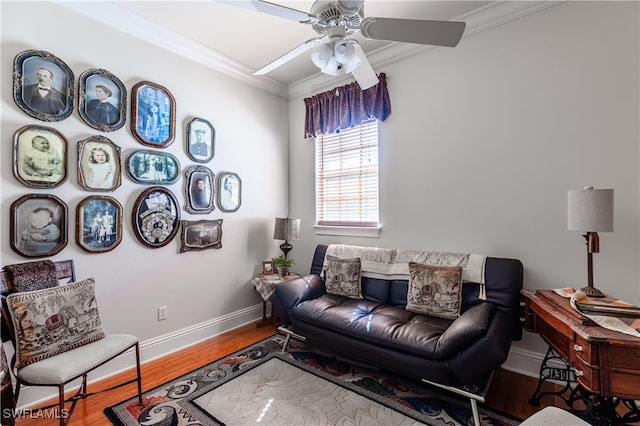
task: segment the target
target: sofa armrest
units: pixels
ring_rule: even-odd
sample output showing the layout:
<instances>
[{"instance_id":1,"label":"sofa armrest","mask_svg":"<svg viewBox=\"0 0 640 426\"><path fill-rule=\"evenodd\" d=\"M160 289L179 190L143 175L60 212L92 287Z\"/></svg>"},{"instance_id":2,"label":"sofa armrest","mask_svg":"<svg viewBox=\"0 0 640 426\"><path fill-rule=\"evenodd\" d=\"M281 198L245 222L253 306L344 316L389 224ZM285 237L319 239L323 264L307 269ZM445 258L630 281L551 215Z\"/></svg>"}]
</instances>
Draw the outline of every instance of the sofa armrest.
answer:
<instances>
[{"instance_id":1,"label":"sofa armrest","mask_svg":"<svg viewBox=\"0 0 640 426\"><path fill-rule=\"evenodd\" d=\"M274 292L270 298L284 324L289 325L291 324L289 313L295 306L304 301L317 298L326 293L324 282L318 274L311 274L293 279L277 284Z\"/></svg>"},{"instance_id":2,"label":"sofa armrest","mask_svg":"<svg viewBox=\"0 0 640 426\"><path fill-rule=\"evenodd\" d=\"M495 305L489 302L485 302L474 306L470 308L457 318L451 324L440 337L436 346L435 354L438 359L442 359L450 357L454 354L467 347L486 334L493 316L497 308Z\"/></svg>"}]
</instances>

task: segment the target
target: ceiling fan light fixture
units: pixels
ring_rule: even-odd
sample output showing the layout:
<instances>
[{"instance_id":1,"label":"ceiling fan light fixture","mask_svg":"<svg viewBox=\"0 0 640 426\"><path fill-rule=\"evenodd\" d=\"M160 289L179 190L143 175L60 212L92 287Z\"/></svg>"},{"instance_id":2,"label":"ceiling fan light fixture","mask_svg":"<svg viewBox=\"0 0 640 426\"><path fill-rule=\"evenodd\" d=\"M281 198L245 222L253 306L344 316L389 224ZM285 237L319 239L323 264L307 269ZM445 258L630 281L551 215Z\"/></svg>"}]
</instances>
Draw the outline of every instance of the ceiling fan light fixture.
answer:
<instances>
[{"instance_id":1,"label":"ceiling fan light fixture","mask_svg":"<svg viewBox=\"0 0 640 426\"><path fill-rule=\"evenodd\" d=\"M313 51L311 55L311 58L313 62L318 68L322 69L328 66L330 62L333 57L333 49L331 45L327 43L328 44L323 44Z\"/></svg>"},{"instance_id":2,"label":"ceiling fan light fixture","mask_svg":"<svg viewBox=\"0 0 640 426\"><path fill-rule=\"evenodd\" d=\"M334 76L338 76L339 72L339 64L335 56L331 56L331 57L328 63L325 67L321 68L321 72L325 73L326 74Z\"/></svg>"},{"instance_id":3,"label":"ceiling fan light fixture","mask_svg":"<svg viewBox=\"0 0 640 426\"><path fill-rule=\"evenodd\" d=\"M337 42L336 41L334 49L334 54L338 62L342 64L346 64L350 62L355 56L355 49L351 41L345 40L341 40Z\"/></svg>"},{"instance_id":4,"label":"ceiling fan light fixture","mask_svg":"<svg viewBox=\"0 0 640 426\"><path fill-rule=\"evenodd\" d=\"M361 65L362 61L359 57L355 56L348 62L343 64L345 73L351 73L357 68Z\"/></svg>"}]
</instances>

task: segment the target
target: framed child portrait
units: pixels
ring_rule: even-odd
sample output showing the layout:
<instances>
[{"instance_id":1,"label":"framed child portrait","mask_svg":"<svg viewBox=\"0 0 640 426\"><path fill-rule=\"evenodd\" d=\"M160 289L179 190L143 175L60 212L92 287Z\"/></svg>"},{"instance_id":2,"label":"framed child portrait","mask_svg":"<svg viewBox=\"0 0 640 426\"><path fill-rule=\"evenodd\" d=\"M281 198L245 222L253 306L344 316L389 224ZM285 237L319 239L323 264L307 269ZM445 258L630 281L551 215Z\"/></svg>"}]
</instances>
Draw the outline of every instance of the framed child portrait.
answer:
<instances>
[{"instance_id":1,"label":"framed child portrait","mask_svg":"<svg viewBox=\"0 0 640 426\"><path fill-rule=\"evenodd\" d=\"M74 100L74 76L70 68L61 60L49 52L34 50L29 50L19 53L14 60L14 101L25 113L34 118L44 121L60 121L66 118L72 113Z\"/></svg>"},{"instance_id":2,"label":"framed child portrait","mask_svg":"<svg viewBox=\"0 0 640 426\"><path fill-rule=\"evenodd\" d=\"M181 247L180 252L203 250L213 248L218 249L222 247L221 241L222 237L222 219L216 220L182 221Z\"/></svg>"},{"instance_id":3,"label":"framed child portrait","mask_svg":"<svg viewBox=\"0 0 640 426\"><path fill-rule=\"evenodd\" d=\"M176 107L174 98L166 88L148 81L142 81L133 86L131 93L131 115L130 126L132 134L138 141L144 145L159 148L164 148L168 146L173 142L175 134L175 113Z\"/></svg>"},{"instance_id":4,"label":"framed child portrait","mask_svg":"<svg viewBox=\"0 0 640 426\"><path fill-rule=\"evenodd\" d=\"M59 186L67 180L68 160L67 142L64 136L58 131L52 128L38 125L28 125L20 128L14 134L13 165L13 172L16 179L26 186L33 188L54 188Z\"/></svg>"},{"instance_id":5,"label":"framed child portrait","mask_svg":"<svg viewBox=\"0 0 640 426\"><path fill-rule=\"evenodd\" d=\"M186 200L184 209L190 213L201 214L205 214L209 213L215 209L214 204L214 173L205 166L198 165L188 167L185 171L185 194Z\"/></svg>"},{"instance_id":6,"label":"framed child portrait","mask_svg":"<svg viewBox=\"0 0 640 426\"><path fill-rule=\"evenodd\" d=\"M223 172L218 175L217 203L221 211L226 212L234 212L238 210L241 204L241 191L242 183L240 178L236 173L228 172Z\"/></svg>"},{"instance_id":7,"label":"framed child portrait","mask_svg":"<svg viewBox=\"0 0 640 426\"><path fill-rule=\"evenodd\" d=\"M83 188L89 191L113 191L121 185L121 148L104 136L93 136L78 142L78 182Z\"/></svg>"},{"instance_id":8,"label":"framed child portrait","mask_svg":"<svg viewBox=\"0 0 640 426\"><path fill-rule=\"evenodd\" d=\"M122 233L123 211L122 205L114 198L107 196L89 196L82 200L78 205L76 211L76 242L80 247L89 252L99 253L111 251L119 245L122 239Z\"/></svg>"},{"instance_id":9,"label":"framed child portrait","mask_svg":"<svg viewBox=\"0 0 640 426\"><path fill-rule=\"evenodd\" d=\"M15 252L25 257L48 257L56 254L66 247L67 243L68 216L67 205L59 198L50 194L29 194L21 197L12 203L11 208L10 245Z\"/></svg>"},{"instance_id":10,"label":"framed child portrait","mask_svg":"<svg viewBox=\"0 0 640 426\"><path fill-rule=\"evenodd\" d=\"M213 158L215 150L215 130L209 121L201 118L195 118L187 124L187 152L190 158L194 161L202 163L205 163L209 161Z\"/></svg>"},{"instance_id":11,"label":"framed child portrait","mask_svg":"<svg viewBox=\"0 0 640 426\"><path fill-rule=\"evenodd\" d=\"M124 85L117 77L106 70L102 69L90 69L80 74L78 85L78 112L82 119L90 126L95 129L105 132L111 132L119 129L124 125L126 118L126 90Z\"/></svg>"},{"instance_id":12,"label":"framed child portrait","mask_svg":"<svg viewBox=\"0 0 640 426\"><path fill-rule=\"evenodd\" d=\"M160 186L154 186L142 192L134 203L132 214L132 220L133 230L136 237L142 244L150 248L157 248L165 246L173 240L178 232L180 221L180 210L178 202L174 194L169 190Z\"/></svg>"}]
</instances>

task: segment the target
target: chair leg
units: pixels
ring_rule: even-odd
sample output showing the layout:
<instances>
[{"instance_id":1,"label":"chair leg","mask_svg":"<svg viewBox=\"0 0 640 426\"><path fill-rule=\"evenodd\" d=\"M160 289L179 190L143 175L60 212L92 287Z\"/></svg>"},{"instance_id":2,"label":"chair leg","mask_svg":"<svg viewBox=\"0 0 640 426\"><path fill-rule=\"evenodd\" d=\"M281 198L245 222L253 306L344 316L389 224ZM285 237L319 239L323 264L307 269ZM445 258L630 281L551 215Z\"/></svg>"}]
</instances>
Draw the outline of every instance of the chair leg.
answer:
<instances>
[{"instance_id":1,"label":"chair leg","mask_svg":"<svg viewBox=\"0 0 640 426\"><path fill-rule=\"evenodd\" d=\"M58 412L59 418L60 426L65 426L66 422L68 418L65 419L66 415L65 414L65 407L64 388L64 384L61 384L58 386L59 390L59 414Z\"/></svg>"},{"instance_id":2,"label":"chair leg","mask_svg":"<svg viewBox=\"0 0 640 426\"><path fill-rule=\"evenodd\" d=\"M139 405L143 405L142 396L141 369L140 360L140 356L139 343L136 343L135 347L136 357L137 380L138 397L138 401Z\"/></svg>"}]
</instances>

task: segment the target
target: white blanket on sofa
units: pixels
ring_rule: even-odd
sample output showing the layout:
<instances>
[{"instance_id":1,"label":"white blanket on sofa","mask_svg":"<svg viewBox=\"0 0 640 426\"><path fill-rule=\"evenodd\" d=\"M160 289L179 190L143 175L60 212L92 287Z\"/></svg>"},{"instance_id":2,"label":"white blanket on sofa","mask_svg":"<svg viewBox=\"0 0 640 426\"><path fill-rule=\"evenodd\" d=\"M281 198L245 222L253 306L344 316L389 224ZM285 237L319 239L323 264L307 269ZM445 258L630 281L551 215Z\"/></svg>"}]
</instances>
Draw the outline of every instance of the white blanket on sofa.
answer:
<instances>
[{"instance_id":1,"label":"white blanket on sofa","mask_svg":"<svg viewBox=\"0 0 640 426\"><path fill-rule=\"evenodd\" d=\"M409 262L441 266L462 266L462 281L478 283L484 287L485 281L485 268L486 256L482 255L427 251L390 249L337 244L330 244L327 249L325 257L325 267L326 265L326 254L342 258L361 258L361 275L366 277L386 279L409 279Z\"/></svg>"}]
</instances>

